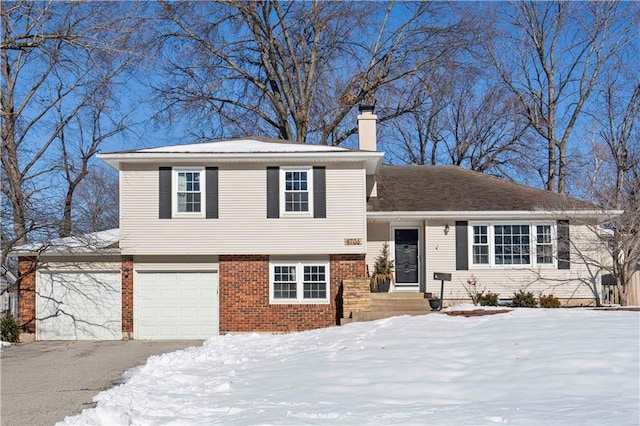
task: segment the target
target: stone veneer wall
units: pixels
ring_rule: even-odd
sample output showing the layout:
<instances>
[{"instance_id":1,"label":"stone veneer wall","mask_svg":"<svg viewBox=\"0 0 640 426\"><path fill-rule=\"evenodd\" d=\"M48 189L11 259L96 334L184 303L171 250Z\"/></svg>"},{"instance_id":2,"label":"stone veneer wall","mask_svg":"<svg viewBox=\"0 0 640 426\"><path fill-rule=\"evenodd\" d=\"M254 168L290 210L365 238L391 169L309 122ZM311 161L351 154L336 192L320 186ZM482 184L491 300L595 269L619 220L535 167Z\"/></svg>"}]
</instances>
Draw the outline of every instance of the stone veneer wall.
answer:
<instances>
[{"instance_id":1,"label":"stone veneer wall","mask_svg":"<svg viewBox=\"0 0 640 426\"><path fill-rule=\"evenodd\" d=\"M344 279L342 283L343 316L343 318L351 318L353 313L358 312L371 310L371 301L370 278L355 278L353 279Z\"/></svg>"},{"instance_id":2,"label":"stone veneer wall","mask_svg":"<svg viewBox=\"0 0 640 426\"><path fill-rule=\"evenodd\" d=\"M222 255L219 260L220 332L249 332L253 331L270 332L282 332L299 331L336 325L342 315L341 306L340 285L343 279L366 276L365 255L330 255L330 304L269 304L269 255Z\"/></svg>"}]
</instances>

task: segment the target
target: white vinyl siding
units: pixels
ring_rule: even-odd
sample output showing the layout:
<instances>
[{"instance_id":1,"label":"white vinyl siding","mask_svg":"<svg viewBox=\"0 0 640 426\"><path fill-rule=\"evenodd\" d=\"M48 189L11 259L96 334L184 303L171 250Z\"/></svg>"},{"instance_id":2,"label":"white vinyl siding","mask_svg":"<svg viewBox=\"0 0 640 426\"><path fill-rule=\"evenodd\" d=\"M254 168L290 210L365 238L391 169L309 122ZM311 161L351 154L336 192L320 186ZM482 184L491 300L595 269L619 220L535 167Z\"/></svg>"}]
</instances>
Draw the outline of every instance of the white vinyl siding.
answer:
<instances>
[{"instance_id":1,"label":"white vinyl siding","mask_svg":"<svg viewBox=\"0 0 640 426\"><path fill-rule=\"evenodd\" d=\"M573 246L571 252L571 269L563 270L545 265L534 266L522 265L513 265L509 267L490 268L486 266L477 266L470 263L469 270L456 270L455 227L455 218L448 220L428 220L425 229L426 246L425 263L426 291L439 294L440 282L433 280L433 272L452 273L452 281L445 283L445 299L464 299L468 298L463 286L472 275L476 277L478 284L504 298L511 298L514 292L520 289L533 292L537 297L540 293L553 294L557 297L568 299L593 299L592 291L583 283L592 280L592 274L584 264ZM577 244L584 256L598 256L592 233L586 225L570 225L570 237L573 244ZM450 232L445 236L444 229L446 224L450 224ZM472 245L471 232L468 246ZM475 223L470 222L470 228Z\"/></svg>"},{"instance_id":2,"label":"white vinyl siding","mask_svg":"<svg viewBox=\"0 0 640 426\"><path fill-rule=\"evenodd\" d=\"M369 222L367 228L367 251L366 258L368 271L370 275L374 270L375 261L376 257L380 255L384 242L389 242L390 234L390 224L387 222Z\"/></svg>"},{"instance_id":3,"label":"white vinyl siding","mask_svg":"<svg viewBox=\"0 0 640 426\"><path fill-rule=\"evenodd\" d=\"M182 256L178 255L152 256L142 256L138 255L133 257L134 266L136 271L152 271L156 272L165 271L219 271L219 260L218 256Z\"/></svg>"},{"instance_id":4,"label":"white vinyl siding","mask_svg":"<svg viewBox=\"0 0 640 426\"><path fill-rule=\"evenodd\" d=\"M121 188L120 195L120 246L123 254L170 255L177 253L188 255L239 254L338 254L365 253L366 224L364 195L365 172L360 163L326 164L326 218L300 217L293 221L286 218L266 219L266 164L255 164L219 165L219 220L173 218L169 220L158 220L158 165L125 165L120 173ZM346 238L363 241L361 245L345 244Z\"/></svg>"}]
</instances>

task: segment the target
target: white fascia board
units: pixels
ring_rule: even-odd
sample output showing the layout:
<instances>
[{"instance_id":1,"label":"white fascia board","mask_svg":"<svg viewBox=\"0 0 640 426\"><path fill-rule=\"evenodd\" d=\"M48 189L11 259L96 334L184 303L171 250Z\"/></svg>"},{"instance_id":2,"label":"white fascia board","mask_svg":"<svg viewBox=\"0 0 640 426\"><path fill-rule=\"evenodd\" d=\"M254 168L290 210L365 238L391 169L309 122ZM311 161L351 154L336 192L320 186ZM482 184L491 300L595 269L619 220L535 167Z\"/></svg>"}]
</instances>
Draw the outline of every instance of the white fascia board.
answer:
<instances>
[{"instance_id":1,"label":"white fascia board","mask_svg":"<svg viewBox=\"0 0 640 426\"><path fill-rule=\"evenodd\" d=\"M170 163L175 165L211 162L220 163L259 162L274 162L283 163L304 161L313 163L318 162L364 162L367 174L374 174L382 160L385 152L344 151L346 152L289 152L247 153L142 153L138 152L98 154L98 158L117 170L122 163Z\"/></svg>"},{"instance_id":2,"label":"white fascia board","mask_svg":"<svg viewBox=\"0 0 640 426\"><path fill-rule=\"evenodd\" d=\"M551 210L549 211L424 211L370 212L367 213L367 218L373 220L416 219L448 219L452 218L469 219L505 219L532 218L549 218L553 217L582 218L597 218L602 219L621 215L623 210L559 210L555 211Z\"/></svg>"}]
</instances>

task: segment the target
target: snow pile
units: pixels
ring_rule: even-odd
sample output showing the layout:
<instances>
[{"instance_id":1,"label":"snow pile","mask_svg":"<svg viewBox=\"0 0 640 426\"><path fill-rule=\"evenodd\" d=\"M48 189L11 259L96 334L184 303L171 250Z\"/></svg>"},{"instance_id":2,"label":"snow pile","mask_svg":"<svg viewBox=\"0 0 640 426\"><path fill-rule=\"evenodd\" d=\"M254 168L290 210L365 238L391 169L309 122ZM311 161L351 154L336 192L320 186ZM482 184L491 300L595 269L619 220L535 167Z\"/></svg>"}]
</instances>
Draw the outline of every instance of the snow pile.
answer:
<instances>
[{"instance_id":1,"label":"snow pile","mask_svg":"<svg viewBox=\"0 0 640 426\"><path fill-rule=\"evenodd\" d=\"M609 424L630 425L640 423L640 315L636 312L601 312L584 309L516 309L510 313L470 318L441 315L407 316L288 335L253 335L222 336L208 340L203 346L150 358L147 364L130 373L128 382L96 396L97 407L65 420L68 425L103 424L383 424L387 423L457 425L516 424L592 425Z\"/></svg>"}]
</instances>

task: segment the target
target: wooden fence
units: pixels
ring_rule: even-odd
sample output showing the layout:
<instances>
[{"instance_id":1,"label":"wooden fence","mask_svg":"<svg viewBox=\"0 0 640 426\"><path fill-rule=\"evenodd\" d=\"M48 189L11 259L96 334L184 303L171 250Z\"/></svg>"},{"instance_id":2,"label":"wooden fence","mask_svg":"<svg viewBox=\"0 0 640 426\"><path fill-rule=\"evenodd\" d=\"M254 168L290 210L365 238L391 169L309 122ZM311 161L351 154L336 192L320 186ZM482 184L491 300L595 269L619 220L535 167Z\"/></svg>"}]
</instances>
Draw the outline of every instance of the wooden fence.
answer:
<instances>
[{"instance_id":1,"label":"wooden fence","mask_svg":"<svg viewBox=\"0 0 640 426\"><path fill-rule=\"evenodd\" d=\"M602 303L606 305L609 304L620 304L620 299L615 282L614 277L604 276L602 282L603 295L602 298ZM636 271L631 277L627 285L627 306L640 306L640 271Z\"/></svg>"}]
</instances>

